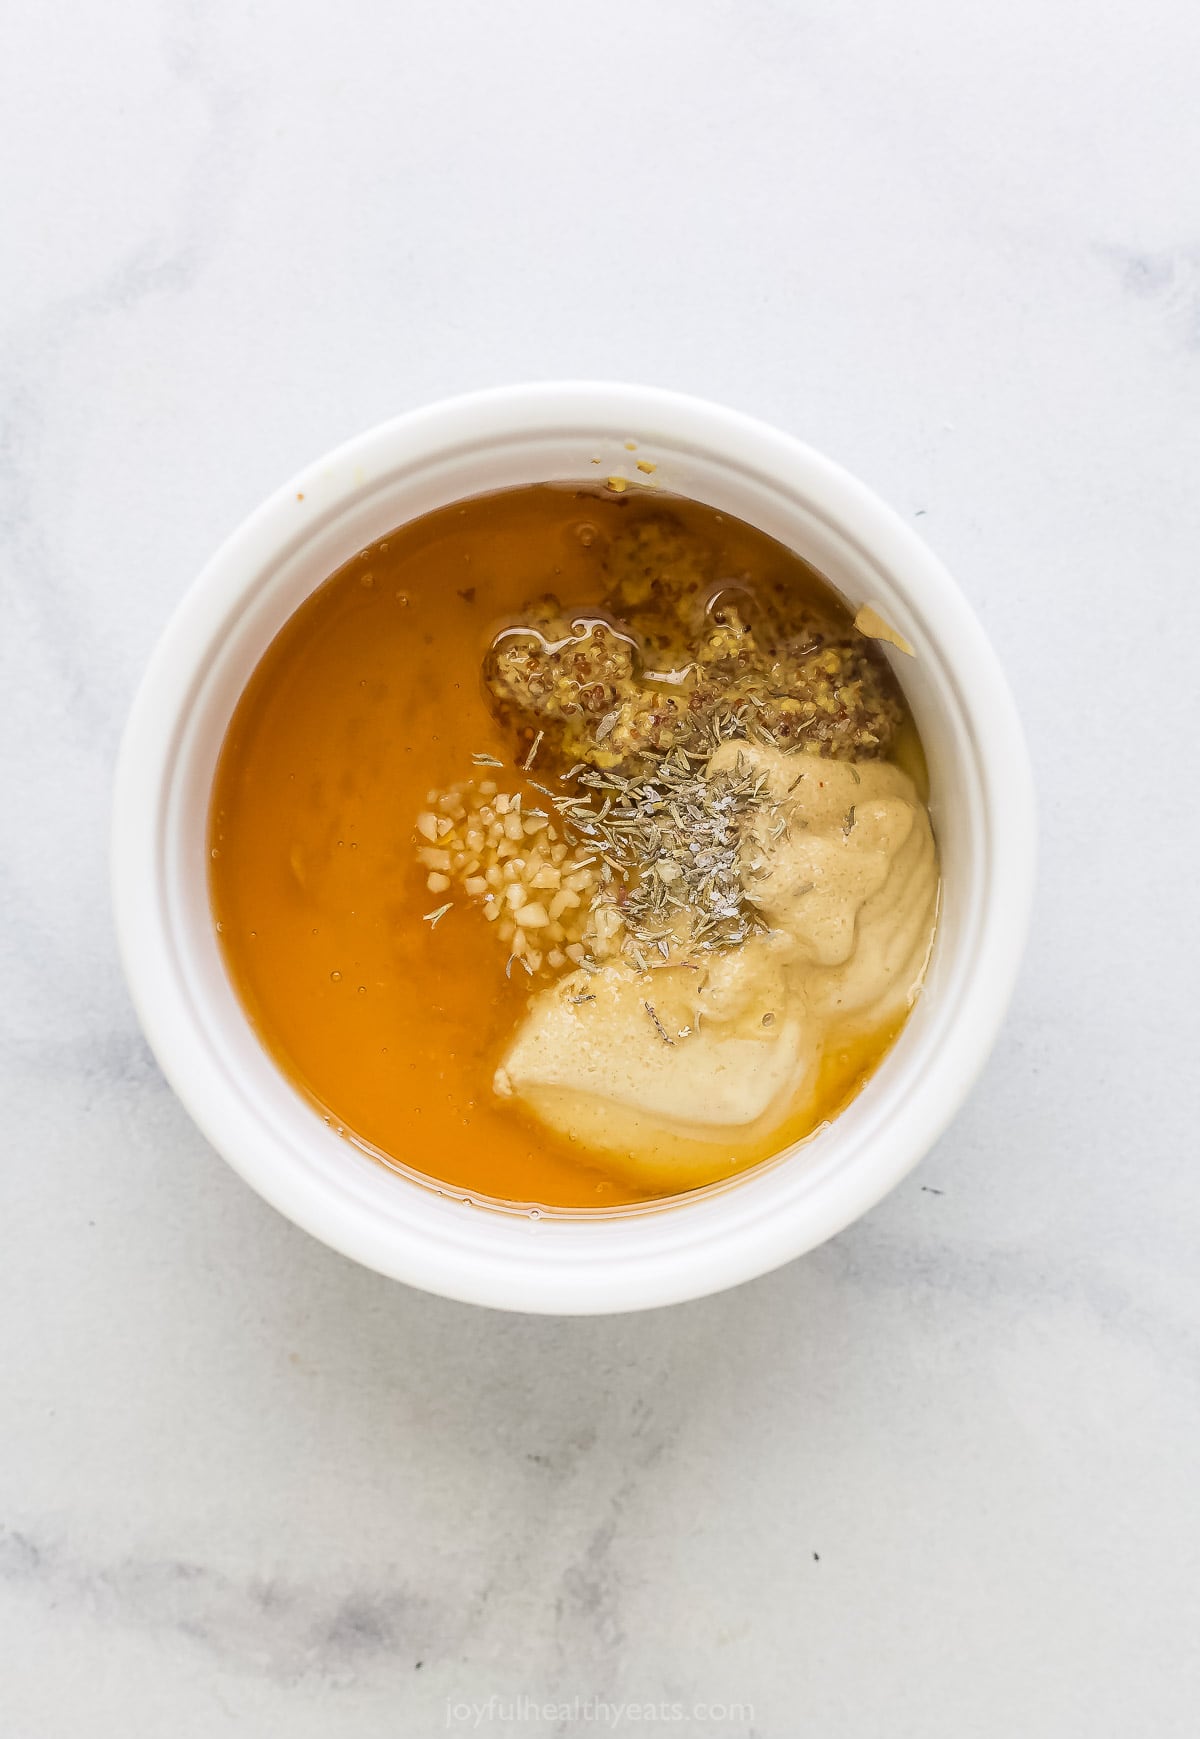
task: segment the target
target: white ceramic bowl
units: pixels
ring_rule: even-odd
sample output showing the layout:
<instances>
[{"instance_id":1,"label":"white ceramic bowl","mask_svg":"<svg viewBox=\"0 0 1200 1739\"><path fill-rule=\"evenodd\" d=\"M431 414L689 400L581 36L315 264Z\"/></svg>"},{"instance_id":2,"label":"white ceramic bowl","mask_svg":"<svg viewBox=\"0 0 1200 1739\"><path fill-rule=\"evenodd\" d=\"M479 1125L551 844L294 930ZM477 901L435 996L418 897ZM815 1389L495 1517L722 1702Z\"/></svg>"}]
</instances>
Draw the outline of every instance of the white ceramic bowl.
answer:
<instances>
[{"instance_id":1,"label":"white ceramic bowl","mask_svg":"<svg viewBox=\"0 0 1200 1739\"><path fill-rule=\"evenodd\" d=\"M126 971L147 1037L174 1088L210 1141L264 1198L318 1238L380 1272L457 1299L525 1311L595 1313L654 1306L709 1293L763 1273L823 1242L877 1202L925 1154L962 1103L993 1042L1009 999L1027 927L1034 870L1034 802L1026 749L1010 694L989 644L947 573L907 525L850 475L797 440L722 407L657 390L617 384L555 383L499 389L435 405L379 426L320 460L270 498L215 555L178 608L153 657L132 710L120 756L114 800L113 871L117 928ZM399 524L454 500L510 484L630 473L629 438L657 464L657 482L747 520L814 562L854 608L870 602L915 650L895 661L926 746L945 889L928 981L900 1039L866 1088L839 1118L780 1159L702 1195L615 1215L523 1214L470 1204L387 1170L332 1131L284 1079L254 1036L222 966L207 899L205 825L216 758L235 703L267 645L304 598L357 550Z\"/></svg>"}]
</instances>

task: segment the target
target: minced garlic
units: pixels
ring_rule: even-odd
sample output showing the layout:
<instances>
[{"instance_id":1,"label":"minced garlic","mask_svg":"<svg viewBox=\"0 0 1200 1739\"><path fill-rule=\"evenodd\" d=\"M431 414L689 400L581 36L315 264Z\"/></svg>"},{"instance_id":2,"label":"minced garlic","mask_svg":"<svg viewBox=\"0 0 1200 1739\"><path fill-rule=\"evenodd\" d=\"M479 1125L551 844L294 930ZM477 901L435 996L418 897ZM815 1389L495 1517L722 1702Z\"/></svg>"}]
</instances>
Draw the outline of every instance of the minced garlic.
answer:
<instances>
[{"instance_id":1,"label":"minced garlic","mask_svg":"<svg viewBox=\"0 0 1200 1739\"><path fill-rule=\"evenodd\" d=\"M479 904L509 952L509 967L516 958L531 975L544 968L557 972L581 960L586 952L584 939L599 881L597 855L567 843L552 818L520 791L501 791L494 779L464 781L443 792L429 792L429 808L417 818L418 858L428 872L427 885L432 893L444 893L456 884L468 899Z\"/></svg>"}]
</instances>

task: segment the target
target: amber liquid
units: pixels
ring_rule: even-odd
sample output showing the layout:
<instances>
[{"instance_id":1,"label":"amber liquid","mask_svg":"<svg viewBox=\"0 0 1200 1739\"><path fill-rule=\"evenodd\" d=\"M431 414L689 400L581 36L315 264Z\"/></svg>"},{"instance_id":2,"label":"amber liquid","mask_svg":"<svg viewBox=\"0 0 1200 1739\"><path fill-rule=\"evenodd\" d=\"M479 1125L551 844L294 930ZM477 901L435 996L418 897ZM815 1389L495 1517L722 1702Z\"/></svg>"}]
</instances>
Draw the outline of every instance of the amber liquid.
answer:
<instances>
[{"instance_id":1,"label":"amber liquid","mask_svg":"<svg viewBox=\"0 0 1200 1739\"><path fill-rule=\"evenodd\" d=\"M648 1198L597 1155L549 1132L491 1092L494 1069L527 1004L529 981L504 979L500 948L481 912L461 898L433 929L422 916L451 895L432 896L414 856L414 821L434 791L471 775L471 754L487 751L511 766L514 745L493 719L480 684L480 663L497 629L515 621L530 596L552 590L568 606L594 605L603 590L598 551L629 514L660 508L663 497L545 484L482 496L416 520L361 552L306 601L271 644L237 706L218 763L210 815L210 896L228 971L261 1042L328 1123L387 1163L415 1171L468 1197L552 1208L611 1208ZM702 1144L702 1177L714 1182L758 1162L832 1118L860 1088L895 1036L891 1030L840 1042L823 1058L818 1089L766 1142ZM730 573L777 574L828 605L833 596L806 564L755 529L699 505L671 499L670 510L720 547ZM908 731L905 762L920 756L914 732Z\"/></svg>"}]
</instances>

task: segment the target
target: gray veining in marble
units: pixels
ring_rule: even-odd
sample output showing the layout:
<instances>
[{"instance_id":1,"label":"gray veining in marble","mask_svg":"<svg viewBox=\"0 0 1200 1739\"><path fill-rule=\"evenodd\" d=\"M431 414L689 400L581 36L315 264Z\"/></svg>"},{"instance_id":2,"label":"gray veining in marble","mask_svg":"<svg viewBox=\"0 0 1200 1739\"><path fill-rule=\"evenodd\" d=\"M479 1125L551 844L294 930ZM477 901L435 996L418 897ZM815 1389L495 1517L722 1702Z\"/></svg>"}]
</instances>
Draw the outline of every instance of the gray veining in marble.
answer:
<instances>
[{"instance_id":1,"label":"gray veining in marble","mask_svg":"<svg viewBox=\"0 0 1200 1739\"><path fill-rule=\"evenodd\" d=\"M0 927L4 1262L0 1344L0 1730L6 1739L203 1739L222 1733L375 1739L448 1731L578 1734L651 1728L522 1707L596 1698L685 1709L653 1730L775 1739L1191 1739L1200 1705L1200 1286L1196 709L1200 524L1200 13L1180 0L1124 5L668 1L615 15L570 5L129 3L115 8L9 8L0 63L6 194L0 265ZM1042 798L1043 864L1032 942L1011 1020L977 1092L923 1169L864 1222L799 1264L730 1295L639 1318L581 1322L508 1318L428 1299L358 1270L281 1221L213 1156L166 1089L139 1034L114 961L105 879L108 782L122 718L146 655L189 578L230 527L294 467L367 424L433 397L501 380L575 374L635 377L720 398L793 429L851 466L915 521L957 575L998 645L1029 723Z\"/></svg>"}]
</instances>

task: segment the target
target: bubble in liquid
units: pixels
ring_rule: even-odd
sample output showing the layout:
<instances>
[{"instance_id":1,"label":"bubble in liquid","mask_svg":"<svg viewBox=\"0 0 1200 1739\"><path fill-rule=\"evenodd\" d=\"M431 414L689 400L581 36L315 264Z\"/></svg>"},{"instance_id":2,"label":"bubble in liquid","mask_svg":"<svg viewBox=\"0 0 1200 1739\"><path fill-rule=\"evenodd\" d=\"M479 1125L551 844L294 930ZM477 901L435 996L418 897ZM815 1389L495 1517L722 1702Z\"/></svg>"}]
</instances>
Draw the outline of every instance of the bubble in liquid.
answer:
<instances>
[{"instance_id":1,"label":"bubble in liquid","mask_svg":"<svg viewBox=\"0 0 1200 1739\"><path fill-rule=\"evenodd\" d=\"M212 847L210 856L214 859L218 858L220 854L218 847Z\"/></svg>"},{"instance_id":2,"label":"bubble in liquid","mask_svg":"<svg viewBox=\"0 0 1200 1739\"><path fill-rule=\"evenodd\" d=\"M360 985L357 990L357 994L362 995L366 994L366 989L365 985Z\"/></svg>"},{"instance_id":3,"label":"bubble in liquid","mask_svg":"<svg viewBox=\"0 0 1200 1739\"><path fill-rule=\"evenodd\" d=\"M342 976L339 971L333 970L330 974L330 980L336 983L340 982Z\"/></svg>"}]
</instances>

